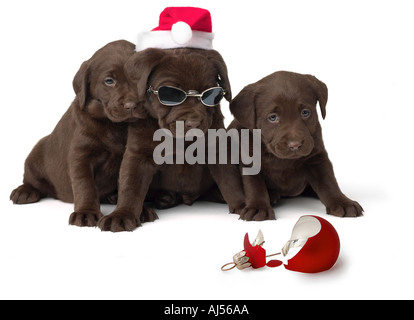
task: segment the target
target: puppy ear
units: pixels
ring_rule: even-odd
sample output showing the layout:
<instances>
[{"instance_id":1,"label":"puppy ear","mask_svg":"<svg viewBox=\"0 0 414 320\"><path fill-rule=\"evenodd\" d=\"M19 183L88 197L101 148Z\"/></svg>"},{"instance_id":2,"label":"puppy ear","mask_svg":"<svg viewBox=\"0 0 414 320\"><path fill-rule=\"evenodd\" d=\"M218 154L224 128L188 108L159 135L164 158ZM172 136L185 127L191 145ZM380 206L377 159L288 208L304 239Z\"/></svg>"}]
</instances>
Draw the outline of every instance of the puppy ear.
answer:
<instances>
[{"instance_id":1,"label":"puppy ear","mask_svg":"<svg viewBox=\"0 0 414 320\"><path fill-rule=\"evenodd\" d=\"M90 75L89 66L89 61L88 61L83 62L83 63L73 79L73 86L81 111L85 108L87 100L89 88L89 73Z\"/></svg>"},{"instance_id":2,"label":"puppy ear","mask_svg":"<svg viewBox=\"0 0 414 320\"><path fill-rule=\"evenodd\" d=\"M225 97L227 101L231 101L232 97L230 82L229 80L227 67L222 57L217 51L213 50L209 50L207 51L208 55L208 59L213 62L214 66L217 68L218 72L218 76L217 81L221 87L223 87L226 91Z\"/></svg>"},{"instance_id":3,"label":"puppy ear","mask_svg":"<svg viewBox=\"0 0 414 320\"><path fill-rule=\"evenodd\" d=\"M162 59L165 55L165 51L161 49L150 48L145 50L137 52L131 57L128 60L125 65L125 69L126 73L133 82L136 83L138 93L138 97L140 100L144 100L147 92L148 86L148 80L154 68L160 63Z\"/></svg>"},{"instance_id":4,"label":"puppy ear","mask_svg":"<svg viewBox=\"0 0 414 320\"><path fill-rule=\"evenodd\" d=\"M239 123L246 128L253 130L256 126L256 107L255 103L256 97L256 84L250 84L243 89L230 103L230 110L231 112Z\"/></svg>"},{"instance_id":5,"label":"puppy ear","mask_svg":"<svg viewBox=\"0 0 414 320\"><path fill-rule=\"evenodd\" d=\"M326 106L328 98L328 89L326 85L315 77L311 75L307 75L308 78L313 88L313 89L317 96L321 110L321 113L324 120L326 116Z\"/></svg>"}]
</instances>

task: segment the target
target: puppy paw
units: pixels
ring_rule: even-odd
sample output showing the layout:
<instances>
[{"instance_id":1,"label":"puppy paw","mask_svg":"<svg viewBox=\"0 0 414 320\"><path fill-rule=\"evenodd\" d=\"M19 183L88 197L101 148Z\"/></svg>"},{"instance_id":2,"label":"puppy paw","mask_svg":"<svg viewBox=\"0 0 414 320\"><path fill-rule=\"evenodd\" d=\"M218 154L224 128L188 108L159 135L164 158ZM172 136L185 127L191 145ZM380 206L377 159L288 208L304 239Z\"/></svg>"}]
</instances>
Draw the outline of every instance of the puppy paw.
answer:
<instances>
[{"instance_id":1,"label":"puppy paw","mask_svg":"<svg viewBox=\"0 0 414 320\"><path fill-rule=\"evenodd\" d=\"M328 207L327 205L326 210L327 214L339 217L358 217L363 215L363 209L358 202L350 200L351 199L345 198L347 199L340 199L333 202Z\"/></svg>"},{"instance_id":2,"label":"puppy paw","mask_svg":"<svg viewBox=\"0 0 414 320\"><path fill-rule=\"evenodd\" d=\"M144 207L140 216L140 222L142 223L149 222L153 222L159 218L154 209L148 207Z\"/></svg>"},{"instance_id":3,"label":"puppy paw","mask_svg":"<svg viewBox=\"0 0 414 320\"><path fill-rule=\"evenodd\" d=\"M176 206L182 202L182 201L178 193L166 191L160 191L155 194L154 199L154 204L157 209L165 209L170 208Z\"/></svg>"},{"instance_id":4,"label":"puppy paw","mask_svg":"<svg viewBox=\"0 0 414 320\"><path fill-rule=\"evenodd\" d=\"M101 218L98 222L98 227L103 231L119 232L124 231L132 231L136 228L140 226L140 223L132 212L121 210L117 210L110 214Z\"/></svg>"},{"instance_id":5,"label":"puppy paw","mask_svg":"<svg viewBox=\"0 0 414 320\"><path fill-rule=\"evenodd\" d=\"M182 196L183 202L186 206L187 205L191 206L199 197L199 195L195 194L183 194Z\"/></svg>"},{"instance_id":6,"label":"puppy paw","mask_svg":"<svg viewBox=\"0 0 414 320\"><path fill-rule=\"evenodd\" d=\"M237 203L230 205L229 203L229 212L232 214L236 214L240 215L244 212L245 208L245 203L243 202L239 202L241 203Z\"/></svg>"},{"instance_id":7,"label":"puppy paw","mask_svg":"<svg viewBox=\"0 0 414 320\"><path fill-rule=\"evenodd\" d=\"M97 211L79 210L81 211L76 211L71 214L69 220L69 224L81 227L96 227L97 225L98 220L103 216L101 212Z\"/></svg>"},{"instance_id":8,"label":"puppy paw","mask_svg":"<svg viewBox=\"0 0 414 320\"><path fill-rule=\"evenodd\" d=\"M117 203L118 198L118 194L116 191L115 193L108 195L100 199L100 203L107 204L111 204L116 205Z\"/></svg>"},{"instance_id":9,"label":"puppy paw","mask_svg":"<svg viewBox=\"0 0 414 320\"><path fill-rule=\"evenodd\" d=\"M15 204L25 204L38 202L42 196L42 195L39 190L35 189L35 188L28 184L22 184L11 192L10 199Z\"/></svg>"},{"instance_id":10,"label":"puppy paw","mask_svg":"<svg viewBox=\"0 0 414 320\"><path fill-rule=\"evenodd\" d=\"M273 192L269 191L270 204L271 206L275 206L278 202L280 199L280 194L276 192Z\"/></svg>"},{"instance_id":11,"label":"puppy paw","mask_svg":"<svg viewBox=\"0 0 414 320\"><path fill-rule=\"evenodd\" d=\"M241 220L250 221L257 221L272 220L276 220L275 213L273 209L274 208L268 207L270 208L253 208L247 207L241 212L240 217Z\"/></svg>"}]
</instances>

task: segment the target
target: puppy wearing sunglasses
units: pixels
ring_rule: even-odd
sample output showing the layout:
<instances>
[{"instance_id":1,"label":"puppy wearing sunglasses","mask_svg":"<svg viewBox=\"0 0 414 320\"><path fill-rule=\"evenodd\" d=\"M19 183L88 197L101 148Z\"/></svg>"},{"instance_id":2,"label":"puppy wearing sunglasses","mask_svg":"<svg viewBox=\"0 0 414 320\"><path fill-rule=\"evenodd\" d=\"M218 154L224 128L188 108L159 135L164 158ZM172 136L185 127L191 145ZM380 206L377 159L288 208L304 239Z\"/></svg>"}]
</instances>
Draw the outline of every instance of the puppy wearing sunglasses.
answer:
<instances>
[{"instance_id":1,"label":"puppy wearing sunglasses","mask_svg":"<svg viewBox=\"0 0 414 320\"><path fill-rule=\"evenodd\" d=\"M165 208L182 202L190 206L200 196L210 197L217 184L221 192L214 200L218 200L222 196L229 206L230 212L240 214L244 207L244 199L240 174L236 165L192 164L167 164L157 165L153 158L153 151L160 142L153 139L154 132L160 129L168 129L175 138L180 138L177 122L183 123L185 135L190 129L200 129L205 135L208 129L217 129L224 128L223 117L219 104L222 98L231 101L231 90L226 65L218 51L186 48L174 49L151 49L138 52L127 61L125 68L130 79L135 85L139 99L149 114L148 120L132 123L129 127L127 144L120 171L118 201L115 211L101 218L97 225L104 231L131 231L140 225L140 215L146 195L159 202L158 194L177 194L179 199L165 199ZM185 141L185 149L192 141Z\"/></svg>"}]
</instances>

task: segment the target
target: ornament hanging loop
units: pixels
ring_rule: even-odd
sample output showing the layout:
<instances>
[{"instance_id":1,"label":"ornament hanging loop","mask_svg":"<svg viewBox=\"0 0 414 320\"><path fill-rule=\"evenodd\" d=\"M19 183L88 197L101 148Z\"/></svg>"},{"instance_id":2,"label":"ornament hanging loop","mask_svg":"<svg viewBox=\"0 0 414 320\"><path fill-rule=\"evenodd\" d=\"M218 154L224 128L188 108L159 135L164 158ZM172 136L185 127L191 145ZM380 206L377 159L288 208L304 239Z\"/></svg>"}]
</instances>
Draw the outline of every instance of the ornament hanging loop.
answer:
<instances>
[{"instance_id":1,"label":"ornament hanging loop","mask_svg":"<svg viewBox=\"0 0 414 320\"><path fill-rule=\"evenodd\" d=\"M228 263L222 266L221 269L223 271L229 271L235 268L236 266L237 265L233 262L229 262L231 263ZM231 267L226 267L229 266L232 265Z\"/></svg>"}]
</instances>

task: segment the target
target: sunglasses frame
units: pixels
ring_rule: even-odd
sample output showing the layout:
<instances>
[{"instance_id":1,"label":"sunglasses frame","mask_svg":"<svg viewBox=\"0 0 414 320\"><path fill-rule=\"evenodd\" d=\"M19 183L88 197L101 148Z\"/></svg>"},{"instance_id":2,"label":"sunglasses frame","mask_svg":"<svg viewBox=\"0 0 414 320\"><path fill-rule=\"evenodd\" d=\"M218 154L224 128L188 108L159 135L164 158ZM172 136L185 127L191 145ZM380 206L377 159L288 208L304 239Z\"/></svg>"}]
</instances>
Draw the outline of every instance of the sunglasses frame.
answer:
<instances>
[{"instance_id":1,"label":"sunglasses frame","mask_svg":"<svg viewBox=\"0 0 414 320\"><path fill-rule=\"evenodd\" d=\"M221 89L224 97L226 93L226 90L220 86L214 87L209 88L200 93L198 91L194 90L185 91L179 88L172 86L160 86L158 90L154 90L151 85L147 90L148 94L153 94L157 95L159 101L162 105L172 107L177 106L185 102L186 101L188 97L195 97L204 105L208 107L213 107L217 106L220 102L214 105L210 105L205 103L201 98L207 91L214 89ZM185 94L185 99L182 101L178 103L172 104L167 104L162 102L158 94L161 87L162 88L165 87L177 90Z\"/></svg>"}]
</instances>

